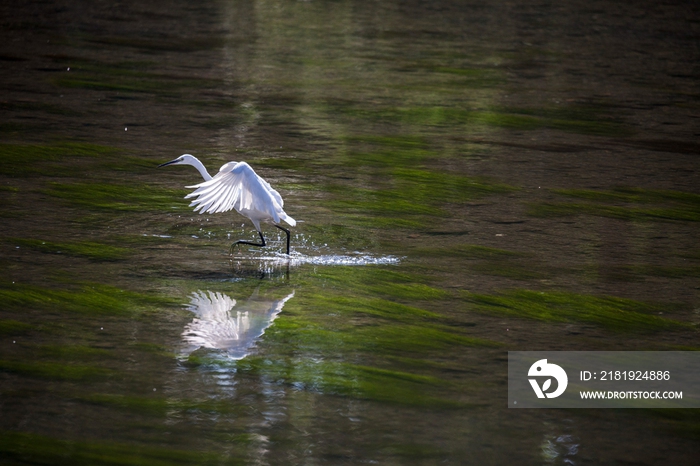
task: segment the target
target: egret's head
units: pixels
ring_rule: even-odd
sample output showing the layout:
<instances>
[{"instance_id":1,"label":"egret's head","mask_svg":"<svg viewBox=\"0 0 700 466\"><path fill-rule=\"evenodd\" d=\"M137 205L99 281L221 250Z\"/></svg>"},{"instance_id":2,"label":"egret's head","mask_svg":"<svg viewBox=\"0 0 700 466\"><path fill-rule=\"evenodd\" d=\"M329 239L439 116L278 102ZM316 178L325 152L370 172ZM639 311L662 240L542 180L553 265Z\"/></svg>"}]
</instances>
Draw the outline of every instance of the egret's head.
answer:
<instances>
[{"instance_id":1,"label":"egret's head","mask_svg":"<svg viewBox=\"0 0 700 466\"><path fill-rule=\"evenodd\" d=\"M159 167L170 165L185 164L190 165L194 165L193 161L197 160L195 157L190 154L184 154L179 157L171 161L159 165Z\"/></svg>"}]
</instances>

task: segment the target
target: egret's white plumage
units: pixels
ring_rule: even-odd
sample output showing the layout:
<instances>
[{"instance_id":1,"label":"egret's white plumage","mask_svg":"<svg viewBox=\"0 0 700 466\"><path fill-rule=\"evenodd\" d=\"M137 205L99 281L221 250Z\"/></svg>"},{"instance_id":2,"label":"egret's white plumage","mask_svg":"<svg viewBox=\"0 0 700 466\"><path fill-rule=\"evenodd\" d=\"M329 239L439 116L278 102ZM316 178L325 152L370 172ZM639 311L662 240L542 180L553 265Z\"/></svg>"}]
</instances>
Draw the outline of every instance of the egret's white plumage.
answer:
<instances>
[{"instance_id":1,"label":"egret's white plumage","mask_svg":"<svg viewBox=\"0 0 700 466\"><path fill-rule=\"evenodd\" d=\"M190 204L200 213L220 213L234 209L239 213L251 220L260 236L262 243L253 243L245 241L239 241L234 244L248 244L258 246L265 246L265 241L261 229L260 222L270 222L287 233L287 254L289 254L289 231L279 225L283 221L292 226L296 226L296 221L283 210L284 203L279 193L266 181L262 178L245 162L229 162L223 165L214 177L210 176L203 164L195 157L189 154L184 154L176 159L160 165L185 164L194 166L202 175L205 181L196 185L186 187L196 189L186 196L186 199L195 198Z\"/></svg>"},{"instance_id":2,"label":"egret's white plumage","mask_svg":"<svg viewBox=\"0 0 700 466\"><path fill-rule=\"evenodd\" d=\"M283 220L291 226L295 226L297 222L283 211L283 201L280 195L269 183L259 176L255 172L246 162L229 162L221 167L220 171L212 179L193 186L186 187L197 189L184 198L197 198L189 204L201 213L217 213L224 212L234 209L251 220L259 232L260 230L260 222L265 220L278 224Z\"/></svg>"}]
</instances>

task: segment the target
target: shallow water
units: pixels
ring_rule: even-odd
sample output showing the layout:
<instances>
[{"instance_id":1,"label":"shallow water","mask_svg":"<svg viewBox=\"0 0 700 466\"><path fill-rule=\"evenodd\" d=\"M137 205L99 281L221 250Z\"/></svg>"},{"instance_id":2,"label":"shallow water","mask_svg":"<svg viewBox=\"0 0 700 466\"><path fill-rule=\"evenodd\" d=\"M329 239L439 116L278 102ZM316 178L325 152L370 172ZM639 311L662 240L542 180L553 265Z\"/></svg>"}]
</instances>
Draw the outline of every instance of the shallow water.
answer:
<instances>
[{"instance_id":1,"label":"shallow water","mask_svg":"<svg viewBox=\"0 0 700 466\"><path fill-rule=\"evenodd\" d=\"M198 2L50 2L1 6L0 191L0 266L0 463L18 464L694 464L698 454L698 414L693 410L507 410L507 350L697 350L700 298L699 57L700 12L694 2L455 2L251 1ZM272 227L265 228L268 248L237 247L229 257L231 242L258 239L251 225L235 214L197 215L183 198L199 176L192 167L155 167L185 152L198 156L211 171L229 160L246 160L284 196L286 212L297 220L290 257L282 254L285 239Z\"/></svg>"}]
</instances>

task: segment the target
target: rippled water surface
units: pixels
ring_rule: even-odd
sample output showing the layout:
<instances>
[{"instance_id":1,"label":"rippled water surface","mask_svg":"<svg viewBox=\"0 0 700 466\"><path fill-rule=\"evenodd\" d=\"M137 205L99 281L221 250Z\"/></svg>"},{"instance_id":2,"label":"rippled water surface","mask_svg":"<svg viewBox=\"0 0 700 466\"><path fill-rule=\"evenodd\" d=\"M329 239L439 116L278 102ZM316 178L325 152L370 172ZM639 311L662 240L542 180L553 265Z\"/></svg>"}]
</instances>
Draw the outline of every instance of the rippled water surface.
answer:
<instances>
[{"instance_id":1,"label":"rippled water surface","mask_svg":"<svg viewBox=\"0 0 700 466\"><path fill-rule=\"evenodd\" d=\"M332 1L234 0L175 2L5 2L0 8L0 252L0 464L696 464L700 418L694 410L511 410L507 409L507 350L697 350L700 306L700 158L700 11L694 2ZM195 154L212 171L230 160L246 160L284 196L286 212L296 219L290 256L283 255L285 236L268 224L266 249L230 245L239 239L258 240L251 223L234 213L197 215L183 198L201 177L192 167L155 167L184 153Z\"/></svg>"}]
</instances>

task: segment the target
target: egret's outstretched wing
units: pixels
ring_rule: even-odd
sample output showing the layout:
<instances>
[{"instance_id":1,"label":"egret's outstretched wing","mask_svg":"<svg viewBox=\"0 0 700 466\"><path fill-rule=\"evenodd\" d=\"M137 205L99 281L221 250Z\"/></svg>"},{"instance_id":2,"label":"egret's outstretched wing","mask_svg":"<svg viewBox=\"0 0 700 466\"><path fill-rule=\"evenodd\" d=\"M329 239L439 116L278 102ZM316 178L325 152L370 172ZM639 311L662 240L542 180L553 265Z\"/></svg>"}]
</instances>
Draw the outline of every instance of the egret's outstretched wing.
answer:
<instances>
[{"instance_id":1,"label":"egret's outstretched wing","mask_svg":"<svg viewBox=\"0 0 700 466\"><path fill-rule=\"evenodd\" d=\"M210 180L193 186L187 186L196 190L185 197L188 198L197 197L190 205L195 206L195 211L202 213L214 213L223 212L233 209L239 211L252 211L267 212L274 218L281 206L278 200L279 194L275 196L270 194L267 183L259 177L247 163L239 162L229 169L229 164L225 165L219 173Z\"/></svg>"},{"instance_id":2,"label":"egret's outstretched wing","mask_svg":"<svg viewBox=\"0 0 700 466\"><path fill-rule=\"evenodd\" d=\"M293 226L296 222L282 210L283 202L281 196L245 162L225 164L219 173L210 180L193 186L187 187L197 189L184 198L196 197L189 206L195 206L195 211L202 213L212 213L225 212L233 209L255 221L269 219L279 224L281 218Z\"/></svg>"}]
</instances>

